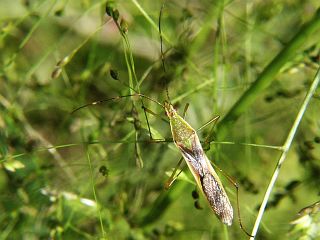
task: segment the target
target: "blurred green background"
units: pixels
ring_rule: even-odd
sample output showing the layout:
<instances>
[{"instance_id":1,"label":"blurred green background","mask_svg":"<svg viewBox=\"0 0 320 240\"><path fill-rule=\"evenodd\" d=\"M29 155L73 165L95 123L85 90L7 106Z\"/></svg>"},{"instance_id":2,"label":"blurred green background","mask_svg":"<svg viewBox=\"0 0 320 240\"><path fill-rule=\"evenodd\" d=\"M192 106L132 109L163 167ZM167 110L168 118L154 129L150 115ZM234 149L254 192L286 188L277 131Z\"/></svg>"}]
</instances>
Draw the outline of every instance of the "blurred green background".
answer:
<instances>
[{"instance_id":1,"label":"blurred green background","mask_svg":"<svg viewBox=\"0 0 320 240\"><path fill-rule=\"evenodd\" d=\"M147 126L140 100L126 98L82 109L72 114L72 110L90 102L131 93L128 85L144 94L161 102L167 99L165 91L167 85L171 101L181 114L186 103L190 104L186 119L196 130L217 114L222 119L272 60L314 16L320 5L318 0L302 1L296 0L246 1L200 0L168 1L163 9L162 26L166 72L161 68L160 39L158 29L158 19L162 1L134 0L118 0L112 5L120 14L118 21L125 32L121 34L112 18L105 14L106 1L79 0L34 1L30 0L10 1L1 0L0 5L1 32L0 39L0 191L0 239L246 239L237 222L235 188L221 175L222 180L235 210L235 219L232 227L226 227L216 218L203 197L196 201L203 209L197 209L191 192L197 188L188 169L184 166L182 175L167 192L163 187L181 156L171 141L169 124L161 119L166 117L163 110L157 104L144 100L145 106L160 116L147 114L153 138L167 140L161 143L150 142ZM308 89L314 78L319 64L320 32L319 27L310 34L297 49L291 49L291 55L271 79L267 88L250 96L254 102L241 113L239 119L231 124L224 135L211 144L208 157L239 183L242 220L247 230L251 231L264 195L281 152L272 148L283 145ZM320 150L319 89L309 105L271 195L256 239L302 239L306 230L296 231L291 223L301 209L319 200ZM210 126L198 133L201 140L207 136Z\"/></svg>"}]
</instances>

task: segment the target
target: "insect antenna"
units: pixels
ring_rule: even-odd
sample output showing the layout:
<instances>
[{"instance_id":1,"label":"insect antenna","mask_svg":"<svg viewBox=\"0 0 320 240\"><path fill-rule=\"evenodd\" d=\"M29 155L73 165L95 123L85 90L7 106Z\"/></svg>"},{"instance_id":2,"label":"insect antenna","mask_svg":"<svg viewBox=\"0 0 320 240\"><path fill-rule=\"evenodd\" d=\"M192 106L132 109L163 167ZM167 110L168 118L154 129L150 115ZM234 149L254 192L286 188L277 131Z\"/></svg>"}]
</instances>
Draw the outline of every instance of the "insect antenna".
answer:
<instances>
[{"instance_id":1,"label":"insect antenna","mask_svg":"<svg viewBox=\"0 0 320 240\"><path fill-rule=\"evenodd\" d=\"M163 10L165 6L166 0L162 3L162 4L159 15L158 23L158 27L160 39L160 44L161 58L162 66L164 73L168 73L166 71L164 54L163 49L163 39L161 25L161 20L163 12ZM166 76L163 78L163 82L165 86L166 92L166 96L168 101L170 102L169 92L168 89L168 85L167 81Z\"/></svg>"},{"instance_id":2,"label":"insect antenna","mask_svg":"<svg viewBox=\"0 0 320 240\"><path fill-rule=\"evenodd\" d=\"M111 101L116 101L123 98L134 97L141 97L149 100L157 104L163 108L165 107L159 102L158 101L147 96L139 93L134 93L136 94L131 94L119 96L114 97L100 100L89 103L88 103L77 108L72 111L71 114L73 114L79 110L87 107L96 105L104 103Z\"/></svg>"}]
</instances>

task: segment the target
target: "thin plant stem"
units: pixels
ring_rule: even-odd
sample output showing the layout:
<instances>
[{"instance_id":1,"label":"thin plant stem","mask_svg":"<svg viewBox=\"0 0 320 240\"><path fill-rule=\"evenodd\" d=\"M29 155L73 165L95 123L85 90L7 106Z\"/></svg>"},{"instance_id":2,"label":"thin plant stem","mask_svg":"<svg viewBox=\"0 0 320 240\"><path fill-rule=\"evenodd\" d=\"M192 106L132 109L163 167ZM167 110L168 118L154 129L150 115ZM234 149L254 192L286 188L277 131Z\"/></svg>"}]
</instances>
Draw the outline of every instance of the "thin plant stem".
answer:
<instances>
[{"instance_id":1,"label":"thin plant stem","mask_svg":"<svg viewBox=\"0 0 320 240\"><path fill-rule=\"evenodd\" d=\"M278 162L277 163L271 179L263 199L263 201L260 207L259 212L257 217L251 234L252 236L256 236L257 232L263 216L269 198L272 190L274 186L280 171L281 167L285 160L292 143L293 139L302 120L303 116L312 97L319 83L320 79L320 67L313 82L302 104L298 114L294 122L285 142L283 146L282 154L281 155ZM251 240L255 239L255 237L250 237Z\"/></svg>"},{"instance_id":2,"label":"thin plant stem","mask_svg":"<svg viewBox=\"0 0 320 240\"><path fill-rule=\"evenodd\" d=\"M95 186L93 173L93 169L89 152L88 146L86 146L86 154L90 171L90 178L92 187L92 191L94 196L95 201L97 204L98 211L100 224L101 229L102 233L103 239L107 239L106 236L106 232L105 232L103 223L101 210L100 208L100 204L98 204L98 200L97 198Z\"/></svg>"}]
</instances>

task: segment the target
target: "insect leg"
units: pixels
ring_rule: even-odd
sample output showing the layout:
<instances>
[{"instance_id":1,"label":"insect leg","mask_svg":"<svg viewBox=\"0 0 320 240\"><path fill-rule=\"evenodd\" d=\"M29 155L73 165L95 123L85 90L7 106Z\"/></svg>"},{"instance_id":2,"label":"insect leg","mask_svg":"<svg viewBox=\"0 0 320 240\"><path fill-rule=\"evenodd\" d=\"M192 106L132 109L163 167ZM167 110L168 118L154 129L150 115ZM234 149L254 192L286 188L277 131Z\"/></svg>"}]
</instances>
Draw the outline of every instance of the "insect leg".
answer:
<instances>
[{"instance_id":1,"label":"insect leg","mask_svg":"<svg viewBox=\"0 0 320 240\"><path fill-rule=\"evenodd\" d=\"M184 106L183 116L182 114L183 118L184 120L186 116L186 113L189 107L189 103L186 103L185 108Z\"/></svg>"},{"instance_id":2,"label":"insect leg","mask_svg":"<svg viewBox=\"0 0 320 240\"><path fill-rule=\"evenodd\" d=\"M214 125L210 128L213 129L215 127L216 123L220 117L221 116L217 115L212 118L202 126L196 130L198 132L202 130L206 127L212 123L214 123Z\"/></svg>"},{"instance_id":3,"label":"insect leg","mask_svg":"<svg viewBox=\"0 0 320 240\"><path fill-rule=\"evenodd\" d=\"M250 237L255 237L251 235L250 235L246 229L244 227L242 223L240 211L239 202L239 186L237 182L230 176L226 173L214 163L211 161L210 161L213 166L222 173L224 177L226 177L231 184L236 188L236 198L237 206L238 220L240 228L242 229L244 233Z\"/></svg>"},{"instance_id":4,"label":"insect leg","mask_svg":"<svg viewBox=\"0 0 320 240\"><path fill-rule=\"evenodd\" d=\"M152 115L160 118L164 121L169 124L169 120L168 122L167 118L165 118L159 114L154 112L150 109L149 109L144 106L141 107L145 110L144 111Z\"/></svg>"},{"instance_id":5,"label":"insect leg","mask_svg":"<svg viewBox=\"0 0 320 240\"><path fill-rule=\"evenodd\" d=\"M167 191L173 183L181 173L182 172L182 168L176 176L175 175L178 169L183 161L183 157L181 157L177 165L173 171L171 175L167 181L166 182L164 186L164 187Z\"/></svg>"}]
</instances>

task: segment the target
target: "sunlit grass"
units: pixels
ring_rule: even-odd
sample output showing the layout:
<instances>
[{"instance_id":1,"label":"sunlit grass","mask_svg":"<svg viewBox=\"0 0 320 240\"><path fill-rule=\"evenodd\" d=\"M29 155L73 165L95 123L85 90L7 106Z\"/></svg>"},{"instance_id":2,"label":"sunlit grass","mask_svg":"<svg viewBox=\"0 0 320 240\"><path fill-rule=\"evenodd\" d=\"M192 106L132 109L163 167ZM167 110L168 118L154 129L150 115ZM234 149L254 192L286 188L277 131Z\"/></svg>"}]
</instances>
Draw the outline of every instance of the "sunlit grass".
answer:
<instances>
[{"instance_id":1,"label":"sunlit grass","mask_svg":"<svg viewBox=\"0 0 320 240\"><path fill-rule=\"evenodd\" d=\"M208 126L198 134L204 140L209 134L211 141L208 157L240 184L240 207L245 227L251 232L264 196L281 154L286 153L285 161L265 200L269 203L261 213L262 221L257 233L257 239L284 239L292 234L291 224L299 210L318 201L320 147L319 142L319 98L308 95L309 103L299 120L299 128L294 128L295 135L289 145L285 143L308 90L314 80L319 63L319 1L267 1L263 2L225 1L167 1L163 11L162 26L167 73L162 72L158 26L158 18L162 2L138 1L116 1L113 10L119 11L119 19L113 19L105 14L106 1L27 1L0 3L1 25L0 44L1 48L0 93L0 181L1 239L40 238L69 239L187 239L245 239L246 235L240 230L235 217L232 227L225 227L215 217L204 200L200 196L201 211L195 208L191 193L196 187L186 166L182 175L167 192L163 186L180 157L171 140L170 131L163 109L154 103L143 99L143 104L159 117L146 113L152 137L163 141L150 141L148 127L140 99L128 98L89 107L70 114L73 110L87 103L116 96L139 92L162 103L166 98L166 86L171 100L181 114L186 103L190 104L186 118L196 130L215 115L220 115L221 120L213 130ZM222 179L234 208L236 204L235 188L221 175ZM111 70L117 72L118 80L109 75ZM319 97L319 91L314 85L315 95Z\"/></svg>"}]
</instances>

